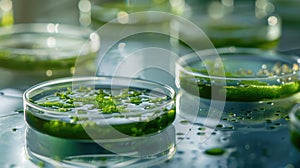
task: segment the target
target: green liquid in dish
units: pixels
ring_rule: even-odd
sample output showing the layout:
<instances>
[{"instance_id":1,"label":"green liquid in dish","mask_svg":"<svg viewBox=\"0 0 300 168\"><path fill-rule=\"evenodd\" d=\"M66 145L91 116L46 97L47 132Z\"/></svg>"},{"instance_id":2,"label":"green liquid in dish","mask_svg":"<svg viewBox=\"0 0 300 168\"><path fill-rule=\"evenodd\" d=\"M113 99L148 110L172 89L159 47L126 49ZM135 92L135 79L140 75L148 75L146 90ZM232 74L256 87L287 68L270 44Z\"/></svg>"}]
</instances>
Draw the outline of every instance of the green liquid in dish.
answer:
<instances>
[{"instance_id":1,"label":"green liquid in dish","mask_svg":"<svg viewBox=\"0 0 300 168\"><path fill-rule=\"evenodd\" d=\"M26 54L22 54L22 55L11 53L8 51L0 51L0 67L6 68L7 69L27 71L34 71L43 70L45 71L51 69L57 70L68 69L68 70L73 67L74 67L77 56L73 56L69 58L55 59L48 58L44 59L35 58L35 56L34 55Z\"/></svg>"},{"instance_id":2,"label":"green liquid in dish","mask_svg":"<svg viewBox=\"0 0 300 168\"><path fill-rule=\"evenodd\" d=\"M217 99L226 97L226 101L258 101L285 98L297 93L300 91L300 80L298 79L297 72L299 69L298 65L294 64L289 68L287 64L275 63L270 70L266 69L242 69L228 70L222 66L215 68L212 62L206 62L206 69L198 69L192 67L185 70L187 70L197 74L198 72L204 76L197 76L197 75L181 73L180 78L180 84L183 89L192 94L200 97L209 99L213 98ZM268 66L263 63L262 67ZM280 75L287 75L286 77ZM276 76L278 78L271 78Z\"/></svg>"},{"instance_id":3,"label":"green liquid in dish","mask_svg":"<svg viewBox=\"0 0 300 168\"><path fill-rule=\"evenodd\" d=\"M293 95L300 91L300 81L294 82L285 83L280 85L268 85L267 83L263 84L258 84L253 81L253 84L249 83L241 85L237 84L235 85L231 85L223 86L213 85L210 83L204 83L200 82L195 86L194 82L186 78L181 78L181 87L185 89L189 93L197 95L203 98L211 99L212 98L217 98L215 99L221 98L225 96L227 101L256 101L276 99L283 98ZM212 88L217 92L214 92L214 96L212 96Z\"/></svg>"},{"instance_id":4,"label":"green liquid in dish","mask_svg":"<svg viewBox=\"0 0 300 168\"><path fill-rule=\"evenodd\" d=\"M39 111L28 106L25 110L25 117L28 124L37 131L57 137L73 139L89 139L91 138L88 132L93 132L93 139L110 139L112 129L116 130L125 135L137 137L159 132L171 124L175 118L175 107L174 102L170 97L159 92L146 90L137 88L133 88L125 89L116 87L114 88L98 88L94 89L87 87L81 87L77 88L66 88L57 92L47 93L42 93L32 97L31 102L39 107ZM50 114L44 111L52 111Z\"/></svg>"},{"instance_id":5,"label":"green liquid in dish","mask_svg":"<svg viewBox=\"0 0 300 168\"><path fill-rule=\"evenodd\" d=\"M93 52L82 54L79 50L82 45L84 45L85 40L83 38L81 41L77 40L73 45L78 45L79 48L70 48L71 46L66 45L64 49L63 46L55 47L53 48L45 46L33 46L37 44L30 42L31 43L20 42L17 44L1 46L0 49L0 67L5 68L10 70L21 71L38 71L55 70L60 71L65 70L70 71L69 69L75 66L76 61L79 57L85 60L94 60L97 53ZM58 40L62 40L62 42L66 42L72 44L71 40L61 39L55 39ZM1 40L5 42L4 38Z\"/></svg>"}]
</instances>

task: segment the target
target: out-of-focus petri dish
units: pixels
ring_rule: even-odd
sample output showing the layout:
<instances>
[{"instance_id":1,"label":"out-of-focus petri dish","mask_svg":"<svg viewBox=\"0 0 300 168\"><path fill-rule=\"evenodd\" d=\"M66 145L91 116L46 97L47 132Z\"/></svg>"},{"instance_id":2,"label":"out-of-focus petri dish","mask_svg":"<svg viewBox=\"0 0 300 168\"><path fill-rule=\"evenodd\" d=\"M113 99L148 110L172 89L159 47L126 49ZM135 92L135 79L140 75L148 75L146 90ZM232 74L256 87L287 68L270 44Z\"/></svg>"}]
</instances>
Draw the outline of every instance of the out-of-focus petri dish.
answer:
<instances>
[{"instance_id":1,"label":"out-of-focus petri dish","mask_svg":"<svg viewBox=\"0 0 300 168\"><path fill-rule=\"evenodd\" d=\"M237 47L258 48L270 49L271 48L276 48L279 42L281 35L281 19L275 12L275 7L271 2L267 1L254 0L246 1L241 0L229 1L214 0L210 1L201 0L199 1L187 1L184 13L182 15L198 26L209 38L216 48L235 46ZM174 20L171 27L172 31L178 36L179 40L184 39L188 39L188 42L198 43L201 49L201 42L204 38L196 34L193 30L183 25L178 21Z\"/></svg>"},{"instance_id":2,"label":"out-of-focus petri dish","mask_svg":"<svg viewBox=\"0 0 300 168\"><path fill-rule=\"evenodd\" d=\"M300 60L298 56L281 54L271 51L266 51L258 49L240 48L231 47L229 48L223 48L215 50L204 50L184 56L178 59L176 66L176 82L181 91L184 98L198 102L199 106L199 110L198 115L204 118L208 116L208 112L212 102L217 102L224 105L222 114L218 120L236 125L253 123L254 124L263 124L278 120L287 117L289 111L299 100L300 81L299 78L299 64ZM183 115L189 115L188 109L179 111Z\"/></svg>"},{"instance_id":3,"label":"out-of-focus petri dish","mask_svg":"<svg viewBox=\"0 0 300 168\"><path fill-rule=\"evenodd\" d=\"M156 0L134 1L124 1L118 0L116 1L98 0L91 3L91 20L93 26L100 26L115 19L116 19L114 23L122 25L131 24L135 24L136 26L140 24L156 24L164 21L164 18L154 18L150 15L144 14L138 15L138 17L129 15L132 13L150 11L162 12L166 12L171 13L172 11L172 7L168 0L154 1Z\"/></svg>"},{"instance_id":4,"label":"out-of-focus petri dish","mask_svg":"<svg viewBox=\"0 0 300 168\"><path fill-rule=\"evenodd\" d=\"M130 159L132 164L140 159L149 163L154 160L167 159L171 157L175 151L175 142L171 135L176 135L164 131L170 127L175 119L175 104L174 102L175 92L171 87L157 83L143 80L118 77L76 77L72 78L64 78L46 82L37 85L27 90L24 94L24 103L25 119L28 126L32 131L29 135L34 135L36 141L43 141L53 139L53 143L66 143L70 146L77 146L81 149L87 148L83 155L98 155L94 157L91 156L86 159L95 159L100 162L104 159ZM66 150L62 148L44 152L44 157L50 157L52 161L57 156L61 159L68 157L74 157L73 161L76 160L76 156L83 158L75 148L71 150ZM36 150L37 146L29 142L29 151L33 157L43 155L40 150ZM152 142L159 142L155 146ZM27 137L31 142L32 137ZM84 163L89 161L83 160ZM43 160L42 157L37 157Z\"/></svg>"},{"instance_id":5,"label":"out-of-focus petri dish","mask_svg":"<svg viewBox=\"0 0 300 168\"><path fill-rule=\"evenodd\" d=\"M50 23L29 23L25 24L17 24L0 28L0 58L1 78L6 80L1 80L0 85L4 87L12 87L20 89L27 88L33 84L46 80L62 77L73 76L76 70L76 64L80 64L80 66L86 65L86 71L92 70L93 64L96 57L96 53L99 48L99 38L97 34L88 29L74 26ZM86 72L80 72L84 74Z\"/></svg>"},{"instance_id":6,"label":"out-of-focus petri dish","mask_svg":"<svg viewBox=\"0 0 300 168\"><path fill-rule=\"evenodd\" d=\"M294 146L300 150L300 111L299 104L298 104L294 107L292 108L289 114L290 124L290 133L291 141L294 145Z\"/></svg>"}]
</instances>

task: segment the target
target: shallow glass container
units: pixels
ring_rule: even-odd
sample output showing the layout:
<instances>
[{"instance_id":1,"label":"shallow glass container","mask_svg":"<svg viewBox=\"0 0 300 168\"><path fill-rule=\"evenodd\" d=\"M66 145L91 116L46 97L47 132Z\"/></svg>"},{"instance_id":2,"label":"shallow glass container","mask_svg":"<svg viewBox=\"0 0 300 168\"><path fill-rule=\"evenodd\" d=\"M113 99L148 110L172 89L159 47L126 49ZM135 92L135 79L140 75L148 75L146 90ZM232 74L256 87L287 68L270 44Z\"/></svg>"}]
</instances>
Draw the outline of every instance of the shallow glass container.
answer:
<instances>
[{"instance_id":1,"label":"shallow glass container","mask_svg":"<svg viewBox=\"0 0 300 168\"><path fill-rule=\"evenodd\" d=\"M96 57L96 53L99 48L99 38L97 34L88 29L75 26L50 23L29 23L25 24L17 24L0 28L0 59L1 77L6 80L1 80L0 85L5 87L14 85L18 89L23 89L27 88L33 84L46 80L62 77L72 76L75 73L77 64L85 68L86 72L89 71L93 70L93 63ZM79 72L82 74L85 72Z\"/></svg>"},{"instance_id":2,"label":"shallow glass container","mask_svg":"<svg viewBox=\"0 0 300 168\"><path fill-rule=\"evenodd\" d=\"M238 128L249 128L249 124L261 128L255 124L261 124L263 129L270 126L268 123L284 120L288 117L288 111L300 100L299 93L300 88L299 77L299 64L300 60L298 56L284 54L256 49L230 47L213 50L204 50L184 56L178 59L176 66L176 84L180 89L181 95L177 101L186 102L194 106L197 111L192 114L185 102L181 103L179 112L183 115L191 119L198 115L203 119L213 119L215 123L223 122L233 128L235 124Z\"/></svg>"}]
</instances>

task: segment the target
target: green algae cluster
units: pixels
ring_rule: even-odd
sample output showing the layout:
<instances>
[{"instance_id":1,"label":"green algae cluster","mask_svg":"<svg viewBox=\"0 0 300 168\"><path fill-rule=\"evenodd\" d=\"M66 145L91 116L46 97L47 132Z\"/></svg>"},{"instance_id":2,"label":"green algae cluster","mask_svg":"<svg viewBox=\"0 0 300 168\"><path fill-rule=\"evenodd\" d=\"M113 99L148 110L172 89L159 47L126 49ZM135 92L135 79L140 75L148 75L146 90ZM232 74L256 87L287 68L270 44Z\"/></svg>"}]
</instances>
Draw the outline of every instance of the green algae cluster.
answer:
<instances>
[{"instance_id":1,"label":"green algae cluster","mask_svg":"<svg viewBox=\"0 0 300 168\"><path fill-rule=\"evenodd\" d=\"M148 90L134 88L124 89L94 89L87 87L81 87L74 89L68 88L40 98L33 98L30 102L46 110L50 110L54 112L52 115L47 116L47 114L41 111L28 107L25 111L25 117L28 124L33 128L43 133L62 138L77 139L108 139L112 138L111 131L114 129L126 135L135 137L142 136L158 132L164 129L174 121L175 117L175 108L174 101L168 96L161 93L155 93ZM97 116L98 114L102 119L90 117L91 116ZM93 133L93 138L88 134L91 132ZM57 115L57 117L52 117Z\"/></svg>"}]
</instances>

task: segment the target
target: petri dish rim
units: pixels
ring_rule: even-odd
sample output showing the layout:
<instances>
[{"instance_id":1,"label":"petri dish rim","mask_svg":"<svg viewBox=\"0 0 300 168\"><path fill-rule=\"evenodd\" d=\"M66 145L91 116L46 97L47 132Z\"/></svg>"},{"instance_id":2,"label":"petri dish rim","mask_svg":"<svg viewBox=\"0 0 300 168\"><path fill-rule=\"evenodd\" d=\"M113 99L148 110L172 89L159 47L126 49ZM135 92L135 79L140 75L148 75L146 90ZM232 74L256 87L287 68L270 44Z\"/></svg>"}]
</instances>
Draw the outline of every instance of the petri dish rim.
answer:
<instances>
[{"instance_id":1,"label":"petri dish rim","mask_svg":"<svg viewBox=\"0 0 300 168\"><path fill-rule=\"evenodd\" d=\"M0 49L4 51L8 51L12 54L20 55L25 54L34 56L41 55L49 55L49 53L45 53L45 51L52 53L57 53L57 51L72 53L78 53L81 48L82 51L84 45L88 45L89 42L90 52L96 52L99 48L100 43L98 35L94 33L92 29L71 25L56 23L20 23L10 26L0 27L0 41L4 40L15 40L15 42L12 42L10 47L7 43L3 43L0 45ZM13 47L11 46L21 44L25 42L25 41L21 39L17 40L20 36L30 36L31 39L27 40L32 44L39 44L34 39L35 38L43 38L43 40L47 40L49 37L56 38L60 38L56 40L64 39L69 41L73 41L72 45L62 46L59 45L50 47L45 46L38 48L30 49L32 48ZM76 44L74 42L77 41Z\"/></svg>"},{"instance_id":2,"label":"petri dish rim","mask_svg":"<svg viewBox=\"0 0 300 168\"><path fill-rule=\"evenodd\" d=\"M145 112L138 114L145 114L150 113L163 107L170 105L174 103L175 94L175 90L170 87L171 86L166 85L156 82L142 79L123 77L118 77L103 76L99 77L70 77L57 79L40 83L29 88L25 91L23 95L23 99L24 109L26 109L26 107L30 107L36 110L41 111L44 113L42 115L48 116L55 115L55 117L68 117L72 116L81 117L88 116L85 114L77 114L73 112L58 112L50 110L49 110L31 102L30 101L31 97L30 95L34 92L41 91L39 92L44 91L43 89L47 88L51 90L50 86L61 84L65 84L70 83L72 87L72 85L77 82L90 82L96 81L101 82L101 80L107 80L113 82L112 80L116 80L129 81L134 82L138 84L148 84L154 86L158 86L159 88L163 88L165 92L163 94L167 92L170 99L166 102L157 107L150 109L145 110ZM108 117L113 117L117 115L111 114L113 115L104 114L106 115L100 114L102 115L96 114L94 115L88 114L89 117L103 118ZM136 115L135 112L126 112L126 116ZM101 84L99 85L102 86L108 86L108 85ZM97 83L95 82L94 84L96 87ZM122 87L122 84L117 86ZM141 89L148 89L146 88L138 88ZM113 87L113 85L109 86ZM135 87L133 88L137 88L139 87ZM62 87L65 88L67 87ZM25 114L26 116L26 111Z\"/></svg>"},{"instance_id":3,"label":"petri dish rim","mask_svg":"<svg viewBox=\"0 0 300 168\"><path fill-rule=\"evenodd\" d=\"M300 73L300 70L296 71L293 73L286 74L278 76L279 75L269 76L260 76L238 77L227 77L226 75L222 76L207 75L205 74L189 71L184 67L188 67L190 63L196 63L193 61L201 59L203 62L202 58L207 57L218 54L219 58L226 57L226 55L221 56L223 55L221 54L248 54L254 57L262 57L265 59L270 59L276 60L276 58L281 58L282 61L285 60L285 62L289 64L292 62L297 64L300 65L300 57L293 55L284 54L271 50L266 50L254 48L250 48L230 47L224 47L226 48L209 49L197 51L195 53L191 53L183 56L177 59L176 64L177 71L179 71L191 76L200 77L219 80L230 80L234 81L245 80L272 80L282 78L287 78L293 76ZM291 62L288 62L288 60L291 61Z\"/></svg>"}]
</instances>

